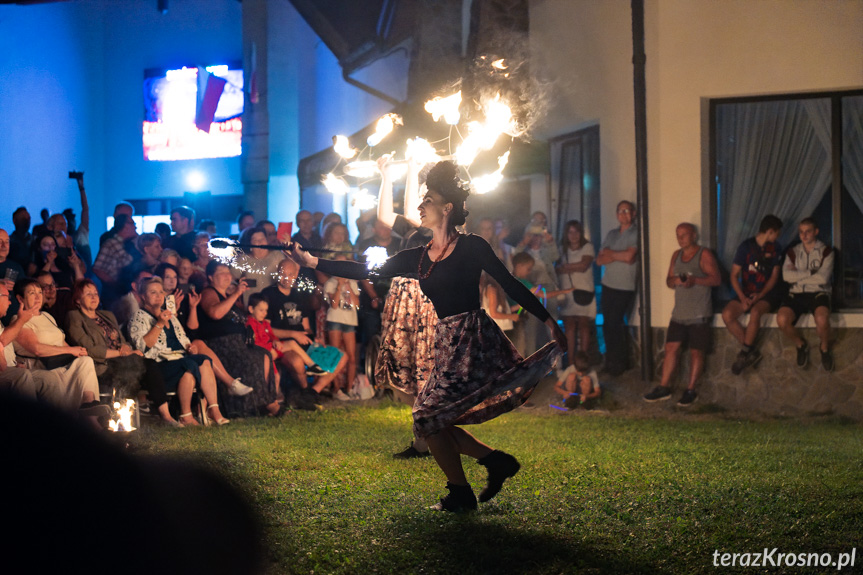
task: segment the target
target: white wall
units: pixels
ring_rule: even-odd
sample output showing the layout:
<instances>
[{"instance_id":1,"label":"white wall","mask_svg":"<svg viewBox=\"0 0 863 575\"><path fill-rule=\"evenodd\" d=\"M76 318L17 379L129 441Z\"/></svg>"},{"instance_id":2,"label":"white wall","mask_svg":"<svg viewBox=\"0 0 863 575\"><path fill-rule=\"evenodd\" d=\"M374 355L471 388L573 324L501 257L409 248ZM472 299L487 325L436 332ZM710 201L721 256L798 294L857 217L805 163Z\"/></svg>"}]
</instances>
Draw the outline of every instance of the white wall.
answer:
<instances>
[{"instance_id":1,"label":"white wall","mask_svg":"<svg viewBox=\"0 0 863 575\"><path fill-rule=\"evenodd\" d=\"M651 233L652 325L666 325L673 306L673 294L663 284L670 258L677 245L673 231L678 222L702 223L701 145L701 98L822 90L863 86L863 0L646 0L646 22L649 208ZM631 23L629 0L538 0L531 7L531 35L534 70L551 69L554 98L543 131L544 137L566 133L593 122L600 124L603 234L615 224L613 208L619 199L635 197L634 117L632 100Z\"/></svg>"}]
</instances>

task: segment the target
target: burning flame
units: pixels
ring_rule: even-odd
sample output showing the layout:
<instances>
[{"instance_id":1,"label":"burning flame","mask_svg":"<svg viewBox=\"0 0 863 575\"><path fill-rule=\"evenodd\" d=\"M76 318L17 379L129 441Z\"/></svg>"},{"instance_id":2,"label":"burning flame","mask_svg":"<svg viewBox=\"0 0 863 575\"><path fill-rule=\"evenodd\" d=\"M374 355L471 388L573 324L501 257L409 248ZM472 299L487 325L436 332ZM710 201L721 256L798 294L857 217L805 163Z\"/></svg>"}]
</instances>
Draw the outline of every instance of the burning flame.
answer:
<instances>
[{"instance_id":1,"label":"burning flame","mask_svg":"<svg viewBox=\"0 0 863 575\"><path fill-rule=\"evenodd\" d=\"M323 183L329 192L335 195L344 195L348 193L349 187L345 181L337 177L332 173L328 173L323 180Z\"/></svg>"},{"instance_id":2,"label":"burning flame","mask_svg":"<svg viewBox=\"0 0 863 575\"><path fill-rule=\"evenodd\" d=\"M470 165L481 151L491 149L501 134L505 133L511 136L518 136L518 128L509 106L500 100L500 94L497 94L494 99L487 101L483 106L485 117L485 122L472 121L467 124L468 135L457 149L455 154L457 163L461 165Z\"/></svg>"},{"instance_id":3,"label":"burning flame","mask_svg":"<svg viewBox=\"0 0 863 575\"><path fill-rule=\"evenodd\" d=\"M439 162L441 159L432 145L425 139L417 137L406 141L407 146L405 155L406 159L415 161L422 164L433 163Z\"/></svg>"},{"instance_id":4,"label":"burning flame","mask_svg":"<svg viewBox=\"0 0 863 575\"><path fill-rule=\"evenodd\" d=\"M367 260L367 266L369 270L374 270L380 267L389 257L385 248L380 246L370 246L363 254Z\"/></svg>"},{"instance_id":5,"label":"burning flame","mask_svg":"<svg viewBox=\"0 0 863 575\"><path fill-rule=\"evenodd\" d=\"M461 95L461 91L446 97L436 97L430 100L425 103L425 110L431 115L436 123L442 116L448 125L457 125L460 120L459 108L462 100Z\"/></svg>"},{"instance_id":6,"label":"burning flame","mask_svg":"<svg viewBox=\"0 0 863 575\"><path fill-rule=\"evenodd\" d=\"M227 240L223 238L212 238L208 246L208 251L213 258L229 265L237 258L237 249L232 244L236 243L231 240ZM229 244L224 247L217 247L213 245L217 240Z\"/></svg>"},{"instance_id":7,"label":"burning flame","mask_svg":"<svg viewBox=\"0 0 863 575\"><path fill-rule=\"evenodd\" d=\"M135 429L132 425L132 417L135 406L135 401L131 399L125 399L125 406L119 402L114 402L113 406L114 410L114 415L119 418L116 420L112 418L109 422L109 429L114 432L125 432L134 431Z\"/></svg>"},{"instance_id":8,"label":"burning flame","mask_svg":"<svg viewBox=\"0 0 863 575\"><path fill-rule=\"evenodd\" d=\"M376 198L366 190L363 189L356 193L352 201L352 205L356 206L359 210L364 211L374 209L376 205Z\"/></svg>"},{"instance_id":9,"label":"burning flame","mask_svg":"<svg viewBox=\"0 0 863 575\"><path fill-rule=\"evenodd\" d=\"M345 175L363 179L370 178L376 175L378 170L376 161L355 161L345 165L344 170Z\"/></svg>"},{"instance_id":10,"label":"burning flame","mask_svg":"<svg viewBox=\"0 0 863 575\"><path fill-rule=\"evenodd\" d=\"M379 119L376 125L375 133L368 137L367 142L369 146L373 147L380 143L387 135L393 131L395 125L403 125L403 121L400 115L391 113L385 115Z\"/></svg>"},{"instance_id":11,"label":"burning flame","mask_svg":"<svg viewBox=\"0 0 863 575\"><path fill-rule=\"evenodd\" d=\"M502 172L508 162L510 151L508 151L497 159L499 167L495 172L472 179L471 184L472 187L476 193L481 195L489 192L495 189L503 179Z\"/></svg>"},{"instance_id":12,"label":"burning flame","mask_svg":"<svg viewBox=\"0 0 863 575\"><path fill-rule=\"evenodd\" d=\"M359 151L351 146L347 137L342 135L337 135L333 137L334 146L333 147L335 152L345 159L352 159L357 153Z\"/></svg>"},{"instance_id":13,"label":"burning flame","mask_svg":"<svg viewBox=\"0 0 863 575\"><path fill-rule=\"evenodd\" d=\"M502 58L493 62L492 62L491 66L496 69L500 70L504 70L508 68L507 67L504 63L504 59Z\"/></svg>"}]
</instances>

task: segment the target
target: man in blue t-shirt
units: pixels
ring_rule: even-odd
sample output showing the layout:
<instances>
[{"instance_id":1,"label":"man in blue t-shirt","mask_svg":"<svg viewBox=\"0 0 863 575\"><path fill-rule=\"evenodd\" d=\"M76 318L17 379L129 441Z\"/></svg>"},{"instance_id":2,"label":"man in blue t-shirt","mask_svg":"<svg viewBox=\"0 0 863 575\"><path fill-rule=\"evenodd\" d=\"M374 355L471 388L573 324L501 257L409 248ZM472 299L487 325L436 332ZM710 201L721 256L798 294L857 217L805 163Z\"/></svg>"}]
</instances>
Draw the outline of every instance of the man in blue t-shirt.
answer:
<instances>
[{"instance_id":1,"label":"man in blue t-shirt","mask_svg":"<svg viewBox=\"0 0 863 575\"><path fill-rule=\"evenodd\" d=\"M763 357L754 346L762 316L776 309L778 302L775 287L779 279L781 266L781 248L776 242L782 227L781 219L773 215L767 215L761 221L757 235L744 241L737 249L731 269L731 285L738 299L730 301L722 311L723 320L729 331L743 346L732 366L732 373L738 375L747 367L756 365ZM751 315L745 329L738 319L747 312Z\"/></svg>"}]
</instances>

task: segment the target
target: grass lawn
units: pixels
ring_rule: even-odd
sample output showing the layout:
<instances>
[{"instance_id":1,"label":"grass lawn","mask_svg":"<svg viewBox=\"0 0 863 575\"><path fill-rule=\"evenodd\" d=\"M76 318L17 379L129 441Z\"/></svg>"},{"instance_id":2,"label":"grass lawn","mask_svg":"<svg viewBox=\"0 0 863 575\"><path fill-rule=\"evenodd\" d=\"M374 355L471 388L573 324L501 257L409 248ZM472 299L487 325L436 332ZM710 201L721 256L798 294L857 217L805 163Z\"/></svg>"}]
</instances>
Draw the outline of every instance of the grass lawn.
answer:
<instances>
[{"instance_id":1,"label":"grass lawn","mask_svg":"<svg viewBox=\"0 0 863 575\"><path fill-rule=\"evenodd\" d=\"M192 457L224 472L251 497L266 528L269 573L411 573L438 574L507 573L577 573L836 572L836 567L784 567L736 569L714 567L714 552L756 553L775 546L779 553L850 553L863 535L863 437L858 424L835 420L745 422L696 415L664 419L560 413L545 409L513 412L483 425L469 427L481 440L518 456L523 470L506 484L500 495L473 514L455 515L426 509L445 493L443 476L431 459L396 461L390 455L409 443L410 408L384 400L378 406L339 406L320 413L290 413L278 420L259 419L236 422L224 428L177 430L158 427L141 429L135 440L138 452ZM485 469L465 458L466 471L476 493L484 485ZM863 548L857 549L855 566L843 572L863 571Z\"/></svg>"}]
</instances>

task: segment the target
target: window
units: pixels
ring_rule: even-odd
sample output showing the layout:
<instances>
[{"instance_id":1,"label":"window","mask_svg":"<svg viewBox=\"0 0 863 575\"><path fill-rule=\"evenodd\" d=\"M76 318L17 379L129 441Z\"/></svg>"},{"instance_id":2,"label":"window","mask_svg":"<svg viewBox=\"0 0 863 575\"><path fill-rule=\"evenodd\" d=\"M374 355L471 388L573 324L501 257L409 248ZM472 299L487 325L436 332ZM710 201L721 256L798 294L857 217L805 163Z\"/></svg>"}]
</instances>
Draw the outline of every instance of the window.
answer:
<instances>
[{"instance_id":1,"label":"window","mask_svg":"<svg viewBox=\"0 0 863 575\"><path fill-rule=\"evenodd\" d=\"M710 100L709 106L710 138L710 193L708 222L709 236L725 269L730 269L735 249L743 240L754 235L763 216L772 213L781 218L785 224L779 240L784 248L797 241L797 222L810 215L817 220L822 241L834 245L837 251L834 285L835 307L863 307L863 147L863 90L843 92Z\"/></svg>"}]
</instances>

